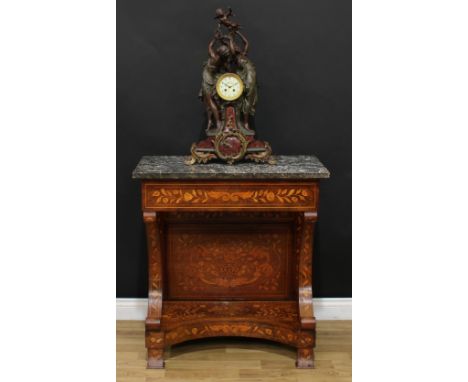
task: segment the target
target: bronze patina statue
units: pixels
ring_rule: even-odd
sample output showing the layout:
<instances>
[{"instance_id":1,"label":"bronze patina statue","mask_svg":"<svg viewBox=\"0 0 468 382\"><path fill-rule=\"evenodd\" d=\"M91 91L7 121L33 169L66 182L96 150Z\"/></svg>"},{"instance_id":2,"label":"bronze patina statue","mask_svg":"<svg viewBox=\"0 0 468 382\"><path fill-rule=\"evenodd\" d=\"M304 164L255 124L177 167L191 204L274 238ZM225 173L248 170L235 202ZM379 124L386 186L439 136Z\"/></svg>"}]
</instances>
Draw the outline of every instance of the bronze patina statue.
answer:
<instances>
[{"instance_id":1,"label":"bronze patina statue","mask_svg":"<svg viewBox=\"0 0 468 382\"><path fill-rule=\"evenodd\" d=\"M256 73L254 65L246 56L249 46L247 38L239 31L240 25L229 19L233 14L230 8L226 11L217 8L215 18L218 22L217 28L208 46L208 53L209 57L203 67L202 84L199 95L206 107L207 116L206 139L192 145L191 150L191 157L186 164L205 163L212 159L220 158L230 164L245 158L259 162L274 163L271 153L271 148L268 142L256 140L254 131L251 127L249 120L254 116L257 99Z\"/></svg>"}]
</instances>

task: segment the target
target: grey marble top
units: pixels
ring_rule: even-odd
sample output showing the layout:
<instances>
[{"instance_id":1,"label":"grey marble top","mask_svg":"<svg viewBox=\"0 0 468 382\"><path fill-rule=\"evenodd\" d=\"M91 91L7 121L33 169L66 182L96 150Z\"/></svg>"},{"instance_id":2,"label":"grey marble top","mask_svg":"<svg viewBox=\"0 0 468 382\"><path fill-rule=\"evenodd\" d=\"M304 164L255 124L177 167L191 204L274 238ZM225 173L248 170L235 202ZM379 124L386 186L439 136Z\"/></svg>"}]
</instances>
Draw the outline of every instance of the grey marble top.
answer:
<instances>
[{"instance_id":1,"label":"grey marble top","mask_svg":"<svg viewBox=\"0 0 468 382\"><path fill-rule=\"evenodd\" d=\"M220 163L214 163L187 165L183 162L188 158L185 156L143 156L131 176L135 179L279 179L306 179L329 178L330 174L328 170L324 166L315 156L309 156L301 155L299 156L275 156L277 163L273 165L250 162L242 162L231 165Z\"/></svg>"}]
</instances>

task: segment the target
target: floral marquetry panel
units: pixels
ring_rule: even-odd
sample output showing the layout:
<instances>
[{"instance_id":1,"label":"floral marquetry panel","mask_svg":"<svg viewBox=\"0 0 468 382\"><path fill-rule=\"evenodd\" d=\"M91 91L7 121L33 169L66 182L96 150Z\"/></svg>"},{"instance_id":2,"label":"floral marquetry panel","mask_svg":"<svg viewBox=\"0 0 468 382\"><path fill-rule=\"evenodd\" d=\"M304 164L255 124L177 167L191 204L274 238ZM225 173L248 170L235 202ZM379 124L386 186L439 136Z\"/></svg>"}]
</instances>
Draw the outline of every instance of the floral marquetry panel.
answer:
<instances>
[{"instance_id":1,"label":"floral marquetry panel","mask_svg":"<svg viewBox=\"0 0 468 382\"><path fill-rule=\"evenodd\" d=\"M312 211L316 210L318 193L318 189L315 184L299 182L264 183L260 182L242 183L198 183L194 182L172 183L158 183L148 182L143 184L143 208L149 210L153 209L162 211L171 210L239 210L243 209L268 210L281 210L286 209L293 210Z\"/></svg>"},{"instance_id":2,"label":"floral marquetry panel","mask_svg":"<svg viewBox=\"0 0 468 382\"><path fill-rule=\"evenodd\" d=\"M219 299L236 299L255 298L285 299L292 296L292 270L294 269L293 230L291 224L255 224L239 226L234 224L208 224L169 224L167 235L167 270L168 276L167 299L198 299L201 294L204 298Z\"/></svg>"}]
</instances>

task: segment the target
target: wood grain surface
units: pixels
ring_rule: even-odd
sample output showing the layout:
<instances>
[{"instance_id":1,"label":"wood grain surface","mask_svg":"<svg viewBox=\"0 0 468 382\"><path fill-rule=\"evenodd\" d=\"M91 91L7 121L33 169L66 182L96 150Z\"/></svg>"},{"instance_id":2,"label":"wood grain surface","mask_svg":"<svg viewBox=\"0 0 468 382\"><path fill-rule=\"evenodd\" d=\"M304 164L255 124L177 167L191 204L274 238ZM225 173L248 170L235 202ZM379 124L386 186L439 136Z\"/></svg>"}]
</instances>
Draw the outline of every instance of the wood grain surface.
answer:
<instances>
[{"instance_id":1,"label":"wood grain surface","mask_svg":"<svg viewBox=\"0 0 468 382\"><path fill-rule=\"evenodd\" d=\"M233 382L237 381L248 382L280 382L351 382L351 354L352 325L351 321L317 321L317 344L315 350L315 369L299 369L295 367L297 349L276 343L255 339L221 338L202 339L173 346L165 352L165 369L146 369L145 326L144 321L117 321L117 344L116 348L117 374L117 382L149 382L156 381L187 382L200 381L211 382L220 381Z\"/></svg>"}]
</instances>

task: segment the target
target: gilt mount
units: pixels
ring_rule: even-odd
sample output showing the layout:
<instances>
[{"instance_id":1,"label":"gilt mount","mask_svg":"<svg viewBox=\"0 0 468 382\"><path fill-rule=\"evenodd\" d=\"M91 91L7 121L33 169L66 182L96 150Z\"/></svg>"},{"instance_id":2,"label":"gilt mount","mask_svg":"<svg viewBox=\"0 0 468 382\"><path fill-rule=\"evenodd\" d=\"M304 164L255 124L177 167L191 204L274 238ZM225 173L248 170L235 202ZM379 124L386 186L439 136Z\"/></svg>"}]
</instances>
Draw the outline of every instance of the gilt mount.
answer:
<instances>
[{"instance_id":1,"label":"gilt mount","mask_svg":"<svg viewBox=\"0 0 468 382\"><path fill-rule=\"evenodd\" d=\"M206 163L211 160L218 159L231 164L244 159L262 163L274 164L271 147L268 142L255 139L255 132L252 126L251 122L255 114L255 107L258 99L255 66L247 57L249 46L248 40L240 31L241 25L231 20L233 13L231 7L226 11L219 8L216 12L217 27L208 46L208 59L203 66L202 83L199 95L206 108L207 124L205 131L206 138L198 143L193 143L191 149L191 156L186 163L190 165L197 163Z\"/></svg>"}]
</instances>

